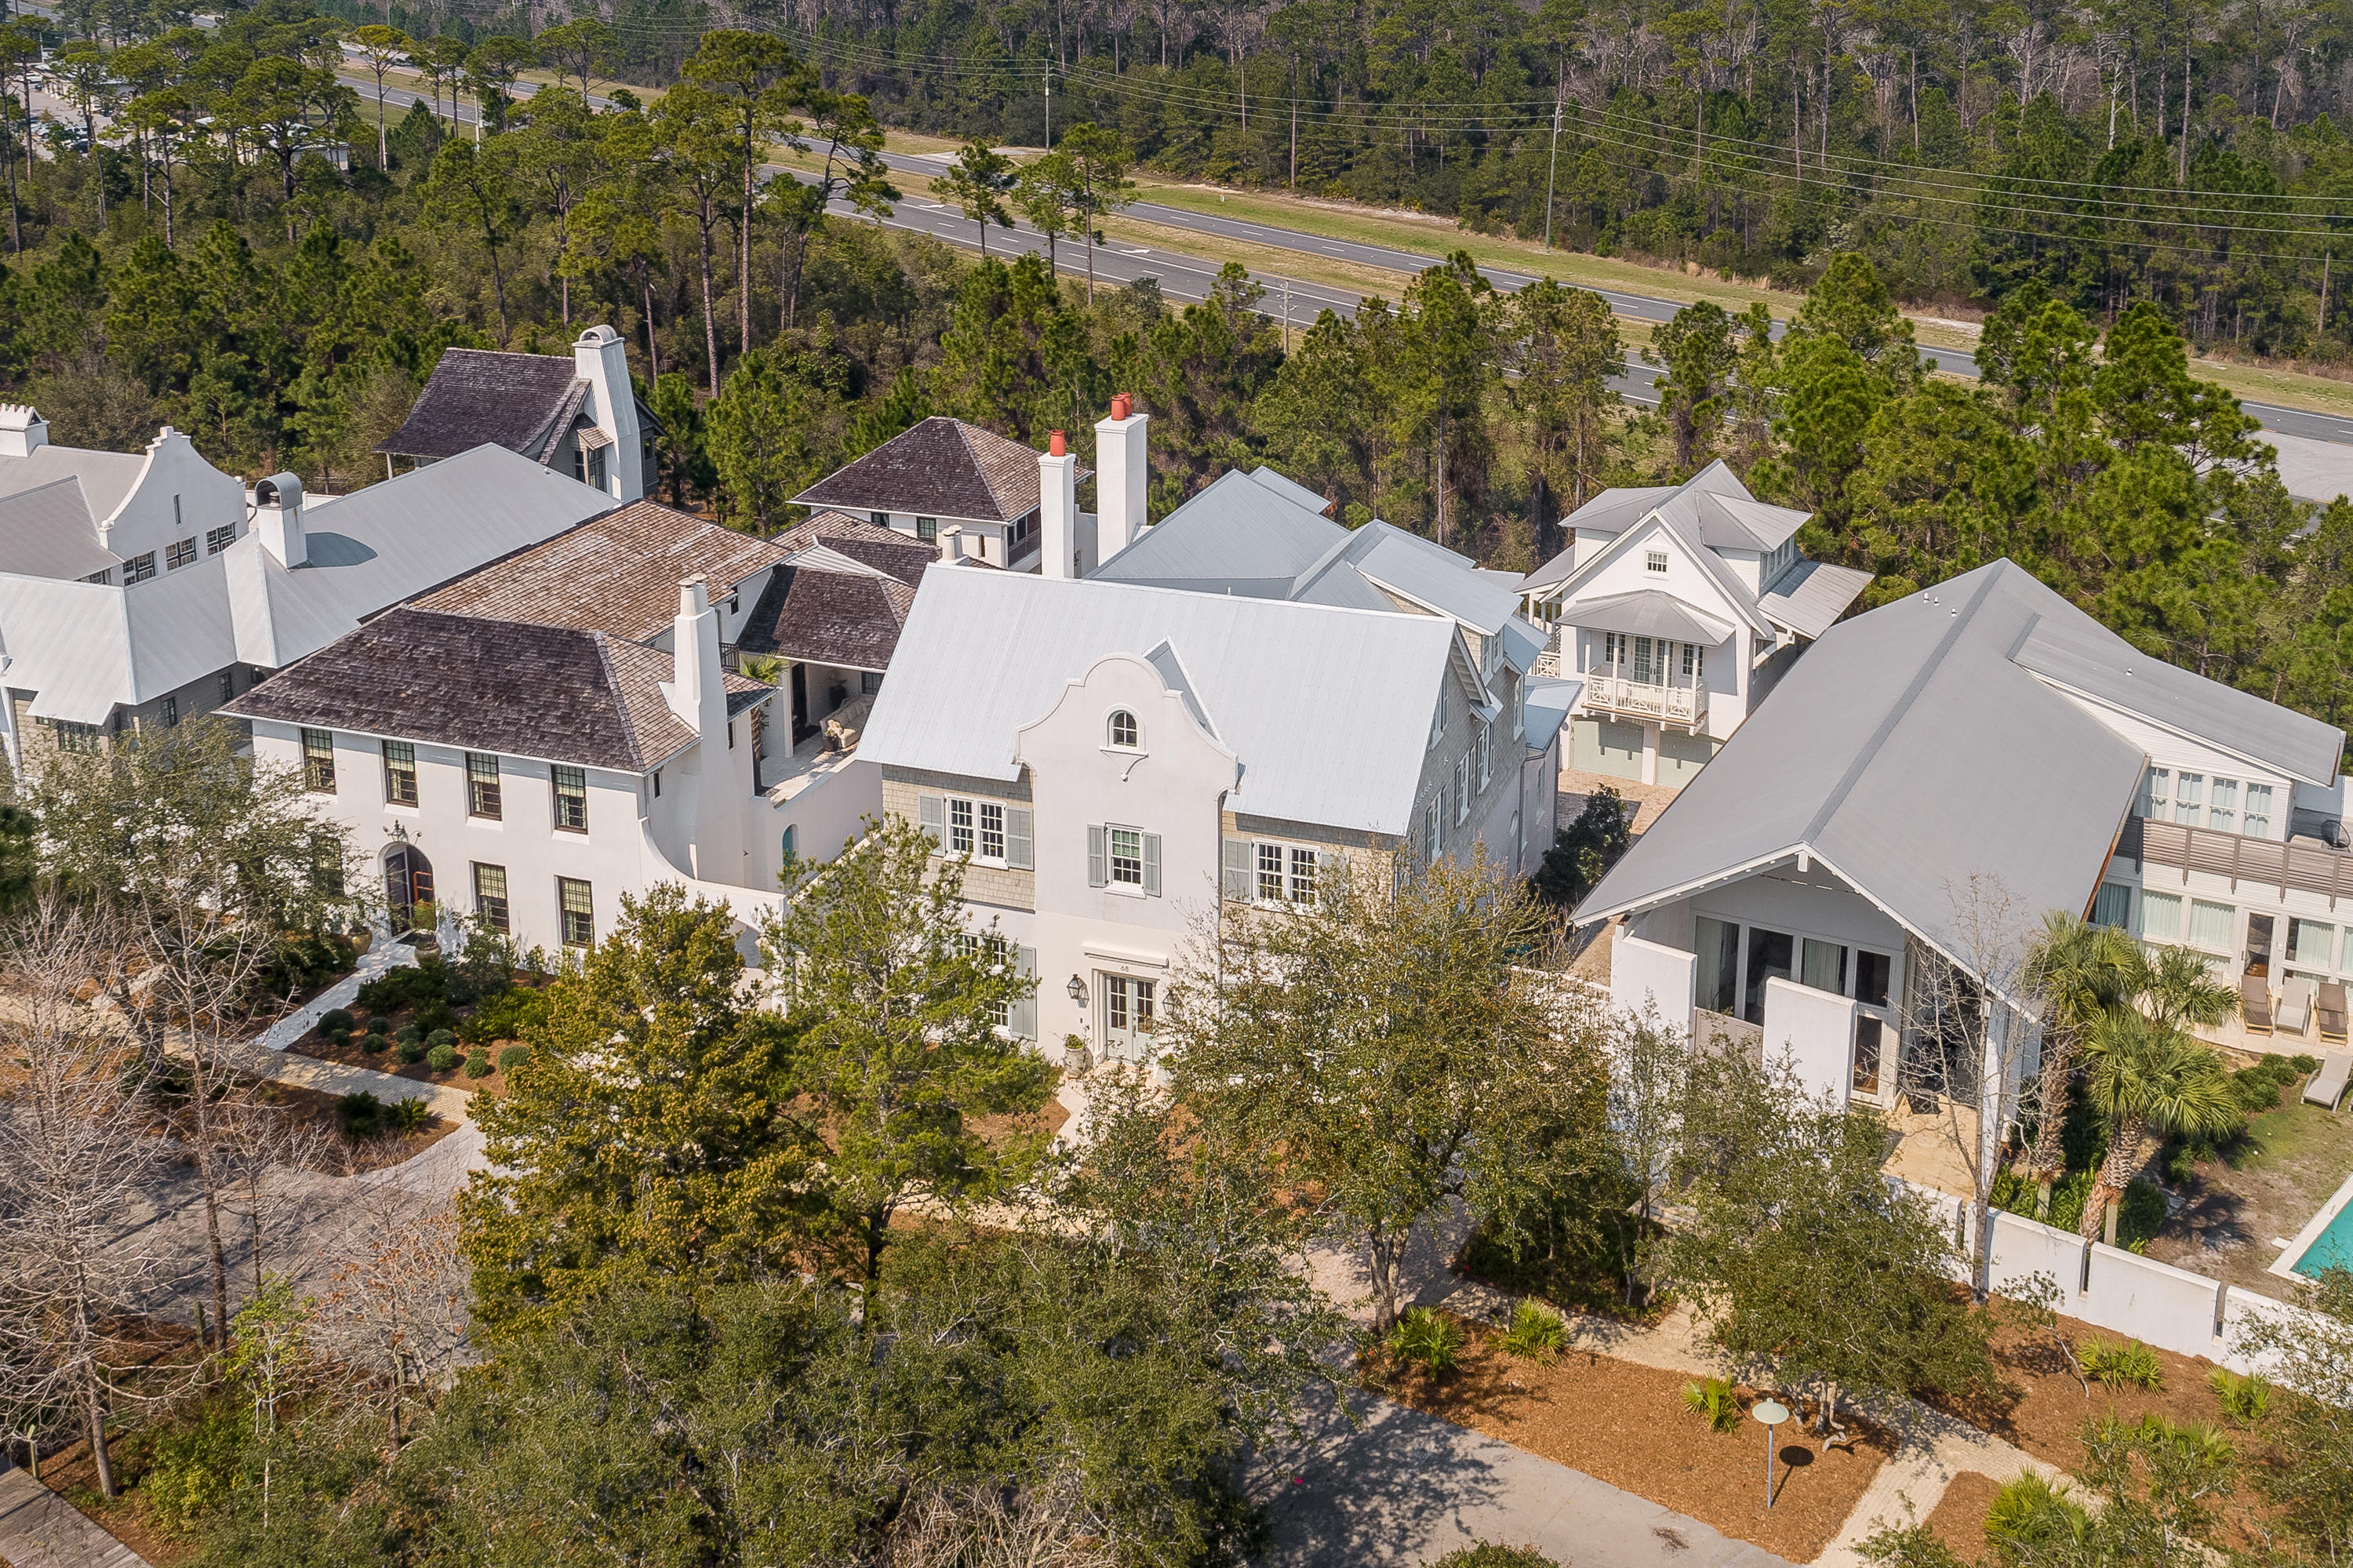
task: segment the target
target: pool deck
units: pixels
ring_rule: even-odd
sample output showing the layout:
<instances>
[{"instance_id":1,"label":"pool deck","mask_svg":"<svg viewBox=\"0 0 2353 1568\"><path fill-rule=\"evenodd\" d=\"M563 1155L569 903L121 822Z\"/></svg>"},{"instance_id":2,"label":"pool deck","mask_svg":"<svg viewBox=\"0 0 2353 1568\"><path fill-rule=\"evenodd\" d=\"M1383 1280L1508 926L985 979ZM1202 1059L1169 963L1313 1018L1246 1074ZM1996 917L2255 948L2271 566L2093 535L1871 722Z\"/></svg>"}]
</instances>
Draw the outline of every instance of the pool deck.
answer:
<instances>
[{"instance_id":1,"label":"pool deck","mask_svg":"<svg viewBox=\"0 0 2353 1568\"><path fill-rule=\"evenodd\" d=\"M2308 1251L2348 1207L2353 1204L2353 1175L2345 1181L2289 1244L2278 1259L2269 1266L2268 1273L2301 1282L2312 1277L2298 1271L2295 1265L2301 1263ZM2353 1256L2345 1259L2348 1266L2353 1266Z\"/></svg>"}]
</instances>

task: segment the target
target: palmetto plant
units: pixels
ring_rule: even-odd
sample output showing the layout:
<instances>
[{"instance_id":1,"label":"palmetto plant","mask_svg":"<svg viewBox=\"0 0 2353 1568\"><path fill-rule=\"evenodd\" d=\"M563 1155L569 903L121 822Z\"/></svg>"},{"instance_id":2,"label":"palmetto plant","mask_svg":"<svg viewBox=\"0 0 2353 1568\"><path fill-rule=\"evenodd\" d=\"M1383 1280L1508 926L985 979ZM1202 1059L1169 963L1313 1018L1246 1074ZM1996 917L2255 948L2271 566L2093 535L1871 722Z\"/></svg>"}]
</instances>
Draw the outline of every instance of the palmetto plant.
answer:
<instances>
[{"instance_id":1,"label":"palmetto plant","mask_svg":"<svg viewBox=\"0 0 2353 1568\"><path fill-rule=\"evenodd\" d=\"M2238 1002L2234 991L2215 980L2205 958L2186 948L2170 946L2146 950L2134 947L2127 987L2130 995L2145 1013L2158 1023L2175 1026L2221 1024Z\"/></svg>"},{"instance_id":2,"label":"palmetto plant","mask_svg":"<svg viewBox=\"0 0 2353 1568\"><path fill-rule=\"evenodd\" d=\"M2037 1213L2048 1213L2051 1185L2065 1170L2062 1136L2068 1086L2083 1038L2099 1019L2130 997L2147 960L2128 937L2115 927L2093 925L2068 912L2053 910L2045 915L2044 929L2029 952L2025 966L2028 987L2044 1000L2044 1047L2040 1075L2039 1127L2030 1165L2041 1187Z\"/></svg>"},{"instance_id":3,"label":"palmetto plant","mask_svg":"<svg viewBox=\"0 0 2353 1568\"><path fill-rule=\"evenodd\" d=\"M2144 1139L2178 1132L2196 1136L2217 1136L2238 1125L2242 1116L2221 1053L2189 1039L2179 1028L2129 1007L2108 1012L2095 1021L2082 1042L2088 1102L2109 1121L2110 1140L2093 1199L2086 1204L2080 1233L2094 1236L2142 1161Z\"/></svg>"}]
</instances>

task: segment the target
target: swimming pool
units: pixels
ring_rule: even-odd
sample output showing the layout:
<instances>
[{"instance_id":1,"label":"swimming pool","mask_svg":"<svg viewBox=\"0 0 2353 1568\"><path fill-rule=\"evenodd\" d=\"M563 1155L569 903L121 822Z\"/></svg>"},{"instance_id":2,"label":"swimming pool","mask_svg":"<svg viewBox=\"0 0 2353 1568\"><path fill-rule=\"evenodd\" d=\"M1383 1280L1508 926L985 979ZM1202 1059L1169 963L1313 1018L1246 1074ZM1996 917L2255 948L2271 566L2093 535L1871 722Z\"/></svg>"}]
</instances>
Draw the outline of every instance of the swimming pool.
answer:
<instances>
[{"instance_id":1,"label":"swimming pool","mask_svg":"<svg viewBox=\"0 0 2353 1568\"><path fill-rule=\"evenodd\" d=\"M2347 1181L2291 1243L2268 1272L2293 1278L2309 1278L2329 1266L2353 1267L2353 1176Z\"/></svg>"}]
</instances>

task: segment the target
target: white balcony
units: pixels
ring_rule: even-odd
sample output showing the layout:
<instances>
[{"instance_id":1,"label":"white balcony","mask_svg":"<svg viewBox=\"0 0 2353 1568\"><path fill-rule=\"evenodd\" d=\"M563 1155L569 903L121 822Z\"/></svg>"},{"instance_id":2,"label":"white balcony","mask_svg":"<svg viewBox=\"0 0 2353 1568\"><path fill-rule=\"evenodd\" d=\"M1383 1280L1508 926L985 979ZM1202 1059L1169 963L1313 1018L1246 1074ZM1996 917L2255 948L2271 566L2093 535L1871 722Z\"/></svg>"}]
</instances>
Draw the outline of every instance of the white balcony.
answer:
<instances>
[{"instance_id":1,"label":"white balcony","mask_svg":"<svg viewBox=\"0 0 2353 1568\"><path fill-rule=\"evenodd\" d=\"M1696 730L1704 721L1708 711L1708 690L1697 684L1673 685L1636 680L1601 670L1587 675L1582 705L1588 712L1651 721Z\"/></svg>"}]
</instances>

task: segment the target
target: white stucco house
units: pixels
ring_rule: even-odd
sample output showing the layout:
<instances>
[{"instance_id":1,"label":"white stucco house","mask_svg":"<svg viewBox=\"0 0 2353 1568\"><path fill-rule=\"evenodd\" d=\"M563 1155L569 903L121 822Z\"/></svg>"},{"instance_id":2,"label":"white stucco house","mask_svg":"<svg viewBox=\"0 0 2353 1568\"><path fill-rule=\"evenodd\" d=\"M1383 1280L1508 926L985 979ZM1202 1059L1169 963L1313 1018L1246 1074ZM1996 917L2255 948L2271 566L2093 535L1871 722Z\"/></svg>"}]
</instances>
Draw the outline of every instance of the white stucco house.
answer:
<instances>
[{"instance_id":1,"label":"white stucco house","mask_svg":"<svg viewBox=\"0 0 2353 1568\"><path fill-rule=\"evenodd\" d=\"M1681 786L1691 780L1756 707L1804 643L1822 635L1870 585L1870 574L1807 559L1795 538L1810 514L1757 502L1725 465L1717 461L1679 486L1605 490L1562 522L1572 536L1567 549L1517 583L1524 611L1550 639L1542 673L1579 678L1583 686L1569 725L1568 767L1649 784Z\"/></svg>"},{"instance_id":2,"label":"white stucco house","mask_svg":"<svg viewBox=\"0 0 2353 1568\"><path fill-rule=\"evenodd\" d=\"M2201 952L2229 984L2353 973L2337 931L2353 892L2349 856L2321 836L2342 818L2341 731L2180 669L2133 647L2004 559L1832 627L1585 899L1577 919L1610 922L1612 998L1630 1011L1654 1006L1674 1026L1791 1050L1820 1089L1887 1107L1901 1095L1996 1073L1992 1062L1957 1057L1938 1017L1957 995L1986 1015L2019 1073L2035 1063L2035 1012L1999 958L2020 953L2047 910L2064 910ZM2291 1052L2308 1045L2283 1032L2243 1044ZM2016 1084L1979 1082L1989 1107Z\"/></svg>"},{"instance_id":3,"label":"white stucco house","mask_svg":"<svg viewBox=\"0 0 2353 1568\"><path fill-rule=\"evenodd\" d=\"M216 707L259 678L344 635L365 617L497 557L549 537L611 506L608 496L495 447L482 447L446 462L343 497L308 499L291 474L261 481L251 491L204 461L184 434L166 428L142 455L54 447L35 410L0 409L0 747L13 768L34 767L54 749L97 750L116 735L170 726Z\"/></svg>"},{"instance_id":4,"label":"white stucco house","mask_svg":"<svg viewBox=\"0 0 2353 1568\"><path fill-rule=\"evenodd\" d=\"M1449 617L969 568L925 576L860 749L881 769L884 808L931 832L943 855L969 857L964 889L975 925L1011 944L1039 989L1008 1022L1017 1035L1124 1054L1140 1050L1190 935L1225 902L1284 904L1313 897L1318 875L1351 852L1460 853L1521 810L1524 715L1504 707Z\"/></svg>"}]
</instances>

